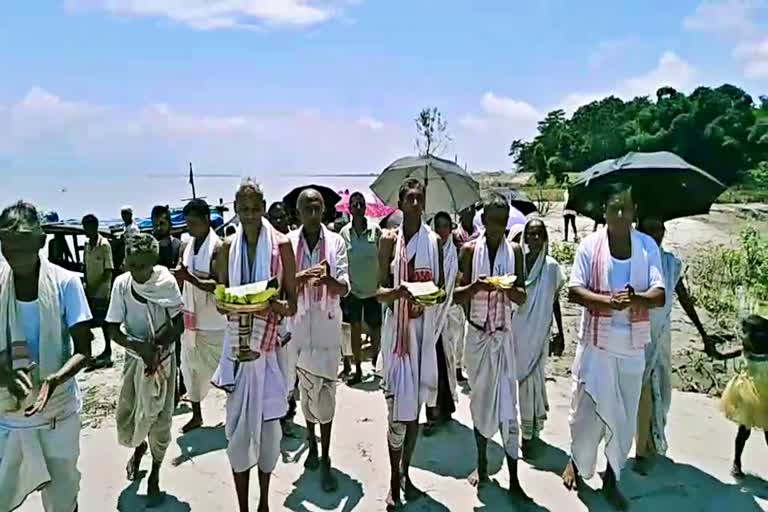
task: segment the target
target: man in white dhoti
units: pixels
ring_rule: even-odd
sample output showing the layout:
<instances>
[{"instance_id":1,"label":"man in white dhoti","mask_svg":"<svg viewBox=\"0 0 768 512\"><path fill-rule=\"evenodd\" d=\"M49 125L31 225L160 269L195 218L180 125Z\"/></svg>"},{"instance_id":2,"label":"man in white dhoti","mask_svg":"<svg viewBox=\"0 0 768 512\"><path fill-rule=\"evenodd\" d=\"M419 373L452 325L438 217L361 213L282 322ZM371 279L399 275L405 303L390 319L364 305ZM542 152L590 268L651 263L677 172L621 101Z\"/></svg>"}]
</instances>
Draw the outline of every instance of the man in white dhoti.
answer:
<instances>
[{"instance_id":1,"label":"man in white dhoti","mask_svg":"<svg viewBox=\"0 0 768 512\"><path fill-rule=\"evenodd\" d=\"M489 481L487 466L487 441L500 431L510 475L510 495L517 500L529 501L518 480L519 428L518 424L516 368L511 323L514 307L525 302L523 259L520 247L507 241L505 233L510 207L503 196L494 194L484 202L482 220L485 229L475 241L465 244L461 251L459 269L459 282L454 294L455 300L465 305L465 311L468 324L464 360L471 389L470 405L477 448L477 469L468 479L473 486L481 486ZM488 282L487 277L516 275L515 284L502 290Z\"/></svg>"},{"instance_id":2,"label":"man in white dhoti","mask_svg":"<svg viewBox=\"0 0 768 512\"><path fill-rule=\"evenodd\" d=\"M664 455L668 447L665 431L667 416L670 408L672 391L671 338L671 312L676 294L682 307L702 338L705 350L710 356L717 357L717 352L709 338L699 317L682 279L682 263L676 256L662 247L665 230L663 219L653 216L644 216L638 224L638 230L652 237L660 249L662 271L666 285L664 306L650 311L651 330L651 341L645 348L645 368L639 408L636 441L636 462L633 468L639 473L645 475L650 472L656 455Z\"/></svg>"},{"instance_id":3,"label":"man in white dhoti","mask_svg":"<svg viewBox=\"0 0 768 512\"><path fill-rule=\"evenodd\" d=\"M75 375L90 363L92 335L89 326L91 316L84 290L77 275L52 264L38 254L46 242L36 207L21 202L5 209L0 215L0 242L5 260L0 262L0 511L16 510L32 492L40 491L45 512L77 512L80 475L78 469L81 405Z\"/></svg>"},{"instance_id":4,"label":"man in white dhoti","mask_svg":"<svg viewBox=\"0 0 768 512\"><path fill-rule=\"evenodd\" d=\"M290 322L292 341L287 350L296 354L292 359L298 379L302 411L306 421L309 450L304 466L310 469L322 468L322 489L328 493L337 489L337 481L331 470L330 447L333 417L335 412L337 376L341 353L342 317L340 298L348 294L350 289L348 273L346 246L341 236L328 230L322 223L324 204L322 195L312 188L303 190L297 200L297 210L301 226L288 235L296 256L297 266L296 282L297 288L297 312ZM315 424L319 424L322 449L322 462L318 457Z\"/></svg>"},{"instance_id":5,"label":"man in white dhoti","mask_svg":"<svg viewBox=\"0 0 768 512\"><path fill-rule=\"evenodd\" d=\"M293 250L287 237L279 232L263 217L266 206L261 188L249 179L240 186L235 198L235 211L241 223L235 234L224 242L217 263L218 282L226 286L236 286L264 281L277 280L283 298L271 301L268 311L253 316L253 323L249 346L244 349L240 348L238 333L239 321L235 314L229 318L225 334L224 348L218 368L213 378L213 384L227 392L226 419L227 453L232 467L240 512L249 512L249 493L250 471L254 466L258 466L260 494L258 512L269 511L269 487L271 474L275 467L280 453L281 430L279 421L287 412L287 387L278 360L279 343L278 326L283 317L293 316L296 309L296 268Z\"/></svg>"},{"instance_id":6,"label":"man in white dhoti","mask_svg":"<svg viewBox=\"0 0 768 512\"><path fill-rule=\"evenodd\" d=\"M522 453L525 459L534 457L535 444L546 420L549 408L546 387L546 362L550 353L562 354L564 341L560 306L558 297L565 278L558 262L548 254L548 234L542 219L531 219L526 223L522 236L525 271L526 302L518 308L512 319L512 326L519 387L518 399L522 434ZM557 325L557 335L551 340L551 330L553 314Z\"/></svg>"},{"instance_id":7,"label":"man in white dhoti","mask_svg":"<svg viewBox=\"0 0 768 512\"><path fill-rule=\"evenodd\" d=\"M406 500L417 499L422 493L414 485L409 476L410 464L418 433L418 419L422 404L432 406L436 405L438 380L435 331L438 311L436 307L425 308L414 303L403 283L432 281L439 287L444 286L442 247L437 235L421 221L425 202L425 190L422 183L414 179L404 181L399 191L399 208L403 213L403 222L398 230L388 231L382 235L379 250L379 283L378 300L387 304L382 332L381 354L383 367L382 385L388 409L388 439L390 462L390 489L386 501L388 511L402 507L400 492L402 486Z\"/></svg>"},{"instance_id":8,"label":"man in white dhoti","mask_svg":"<svg viewBox=\"0 0 768 512\"><path fill-rule=\"evenodd\" d=\"M634 207L630 189L619 184L607 189L604 210L607 227L592 234L582 241L577 251L569 283L569 300L583 306L578 346L572 370L573 391L569 421L571 429L571 458L563 474L564 485L569 489L575 489L581 477L591 478L595 471L597 452L600 442L604 441L608 464L603 481L603 492L611 504L622 511L629 504L617 486L634 438L645 362L645 347L651 340L649 310L665 304L665 286L658 247L652 238L633 229Z\"/></svg>"},{"instance_id":9,"label":"man in white dhoti","mask_svg":"<svg viewBox=\"0 0 768 512\"><path fill-rule=\"evenodd\" d=\"M181 340L181 370L184 378L187 394L192 406L192 417L188 423L182 427L182 432L186 433L202 426L203 422L201 403L210 389L210 383L221 358L226 318L218 312L214 295L216 285L215 272L215 261L223 243L210 226L210 207L203 199L194 199L185 206L183 211L191 239L183 244L180 251L181 255L180 266L175 272L176 279L181 283L184 306L184 318L185 330Z\"/></svg>"},{"instance_id":10,"label":"man in white dhoti","mask_svg":"<svg viewBox=\"0 0 768 512\"><path fill-rule=\"evenodd\" d=\"M438 425L448 422L456 410L455 405L458 400L457 387L456 346L463 331L463 325L457 325L456 317L463 318L463 313L460 317L456 310L461 311L461 306L454 303L453 296L458 268L458 254L452 238L453 221L447 212L442 211L437 213L433 219L434 228L442 243L445 281L445 289L447 296L445 302L439 305L436 331L437 341L436 351L438 370L438 390L436 407L427 407L427 423L422 431L425 436L430 436Z\"/></svg>"},{"instance_id":11,"label":"man in white dhoti","mask_svg":"<svg viewBox=\"0 0 768 512\"><path fill-rule=\"evenodd\" d=\"M448 322L451 323L449 327L452 331L457 332L455 351L456 371L456 376L457 382L466 382L466 378L463 374L463 358L466 334L467 330L463 307L456 305L449 314ZM476 213L476 205L471 205L459 213L459 222L453 233L453 240L458 254L466 243L475 239L480 235L480 230L476 229L474 224L474 220Z\"/></svg>"},{"instance_id":12,"label":"man in white dhoti","mask_svg":"<svg viewBox=\"0 0 768 512\"><path fill-rule=\"evenodd\" d=\"M138 478L141 461L148 449L152 455L152 468L148 481L149 506L157 506L164 499L160 489L159 472L171 439L171 429L175 398L177 368L174 347L183 331L182 300L177 283L168 269L157 264L159 252L158 242L149 234L138 234L126 240L125 273L115 281L106 320L112 339L126 350L121 388L116 411L118 442L123 446L135 449L126 467L126 475L129 481Z\"/></svg>"}]
</instances>

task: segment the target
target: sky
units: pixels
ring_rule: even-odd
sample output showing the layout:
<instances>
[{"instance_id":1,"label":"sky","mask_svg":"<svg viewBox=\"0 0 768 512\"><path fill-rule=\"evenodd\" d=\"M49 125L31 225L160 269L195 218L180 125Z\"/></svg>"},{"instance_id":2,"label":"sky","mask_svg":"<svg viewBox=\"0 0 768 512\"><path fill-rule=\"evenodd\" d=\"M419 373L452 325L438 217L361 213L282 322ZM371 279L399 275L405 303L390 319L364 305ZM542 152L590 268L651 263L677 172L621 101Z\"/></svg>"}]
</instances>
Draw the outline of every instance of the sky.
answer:
<instances>
[{"instance_id":1,"label":"sky","mask_svg":"<svg viewBox=\"0 0 768 512\"><path fill-rule=\"evenodd\" d=\"M647 0L643 2L540 0L521 2L506 0L37 0L33 2L4 2L0 23L0 205L24 198L69 216L116 214L122 204L132 203L141 215L156 201L173 203L190 196L185 175L190 160L198 173L255 177L273 199L314 173L377 173L395 159L416 152L414 119L421 108L435 106L443 112L451 139L444 154L475 171L512 170L508 152L510 141L535 135L536 123L549 111L560 107L571 113L580 105L613 93L623 98L652 94L666 84L687 92L698 86L733 83L756 97L768 93L768 0ZM230 201L239 178L200 179L197 192ZM359 180L317 178L322 183L340 186L366 184Z\"/></svg>"}]
</instances>

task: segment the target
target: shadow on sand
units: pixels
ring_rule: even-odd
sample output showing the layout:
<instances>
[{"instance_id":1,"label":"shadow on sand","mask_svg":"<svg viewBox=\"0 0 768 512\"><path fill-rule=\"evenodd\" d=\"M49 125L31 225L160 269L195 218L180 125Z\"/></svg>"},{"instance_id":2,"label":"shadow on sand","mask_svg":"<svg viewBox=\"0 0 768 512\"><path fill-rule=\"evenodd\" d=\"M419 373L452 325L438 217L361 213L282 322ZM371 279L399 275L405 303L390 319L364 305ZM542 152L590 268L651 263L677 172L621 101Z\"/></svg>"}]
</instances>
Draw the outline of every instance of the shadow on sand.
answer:
<instances>
[{"instance_id":1,"label":"shadow on sand","mask_svg":"<svg viewBox=\"0 0 768 512\"><path fill-rule=\"evenodd\" d=\"M138 490L146 473L144 471L139 473L139 478L132 482L123 490L118 498L116 509L119 512L140 512L144 511L161 512L191 512L191 507L188 503L180 501L174 496L166 494L162 503L156 507L148 508L146 495L139 495Z\"/></svg>"},{"instance_id":2,"label":"shadow on sand","mask_svg":"<svg viewBox=\"0 0 768 512\"><path fill-rule=\"evenodd\" d=\"M459 479L466 479L475 469L477 460L475 439L473 430L454 420L441 426L432 436L419 435L411 466L444 476ZM502 467L505 457L502 447L491 439L488 443L488 470L490 475L497 473Z\"/></svg>"},{"instance_id":3,"label":"shadow on sand","mask_svg":"<svg viewBox=\"0 0 768 512\"><path fill-rule=\"evenodd\" d=\"M227 443L223 423L213 427L203 427L192 431L176 438L176 442L182 454L175 458L170 462L174 466L178 466L195 458L213 452L227 449Z\"/></svg>"},{"instance_id":4,"label":"shadow on sand","mask_svg":"<svg viewBox=\"0 0 768 512\"><path fill-rule=\"evenodd\" d=\"M325 510L333 510L339 512L349 512L355 509L363 497L363 490L362 483L333 467L333 472L338 482L338 489L333 493L327 493L322 490L321 483L321 472L305 470L299 479L294 482L294 490L287 496L283 505L286 509L298 512L307 512L319 508ZM312 508L307 508L305 504L311 504Z\"/></svg>"},{"instance_id":5,"label":"shadow on sand","mask_svg":"<svg viewBox=\"0 0 768 512\"><path fill-rule=\"evenodd\" d=\"M299 463L302 458L309 449L307 438L307 432L306 428L291 421L290 424L291 436L283 436L281 440L281 462L286 464Z\"/></svg>"}]
</instances>

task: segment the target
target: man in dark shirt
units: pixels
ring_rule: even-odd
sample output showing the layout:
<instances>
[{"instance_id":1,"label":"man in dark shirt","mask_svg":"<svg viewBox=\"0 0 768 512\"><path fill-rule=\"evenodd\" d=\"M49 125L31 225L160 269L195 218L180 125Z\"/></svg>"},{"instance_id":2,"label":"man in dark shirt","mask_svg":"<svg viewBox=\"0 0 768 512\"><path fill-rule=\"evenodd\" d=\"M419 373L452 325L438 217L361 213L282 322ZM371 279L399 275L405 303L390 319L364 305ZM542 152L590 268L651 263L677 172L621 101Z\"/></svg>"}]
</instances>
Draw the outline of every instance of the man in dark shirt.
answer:
<instances>
[{"instance_id":1,"label":"man in dark shirt","mask_svg":"<svg viewBox=\"0 0 768 512\"><path fill-rule=\"evenodd\" d=\"M180 257L181 240L171 236L171 216L169 207L166 205L157 205L152 208L151 215L153 230L153 236L158 240L159 246L159 251L158 264L172 270L176 270ZM175 402L177 406L180 400L186 393L186 389L183 378L182 371L177 372L178 380L176 390ZM181 344L180 339L175 342L175 354L177 365L177 369L181 364Z\"/></svg>"},{"instance_id":2,"label":"man in dark shirt","mask_svg":"<svg viewBox=\"0 0 768 512\"><path fill-rule=\"evenodd\" d=\"M159 255L158 264L164 266L173 271L178 265L180 254L181 241L177 238L171 236L171 216L169 206L156 205L152 210L151 215L153 227L153 235L158 240L160 248Z\"/></svg>"}]
</instances>

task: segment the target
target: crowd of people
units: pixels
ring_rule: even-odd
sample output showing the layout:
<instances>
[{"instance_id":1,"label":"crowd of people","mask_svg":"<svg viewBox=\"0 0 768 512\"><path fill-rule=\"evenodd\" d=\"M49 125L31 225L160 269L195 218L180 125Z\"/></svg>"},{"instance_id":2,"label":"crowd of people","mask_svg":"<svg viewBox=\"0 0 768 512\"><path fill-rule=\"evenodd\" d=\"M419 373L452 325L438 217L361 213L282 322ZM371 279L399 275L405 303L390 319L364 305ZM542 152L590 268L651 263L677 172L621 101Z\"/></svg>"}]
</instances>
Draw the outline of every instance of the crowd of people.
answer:
<instances>
[{"instance_id":1,"label":"crowd of people","mask_svg":"<svg viewBox=\"0 0 768 512\"><path fill-rule=\"evenodd\" d=\"M146 453L153 459L148 484L149 507L162 503L161 468L172 437L171 419L182 396L191 402L192 416L182 429L183 434L205 425L201 404L213 386L225 392L227 450L240 512L249 510L250 472L257 469L260 512L269 510L270 478L277 465L282 435L292 435L291 420L299 402L307 431L306 469L318 470L322 489L332 494L338 486L330 460L337 385L341 377L352 387L363 381L362 335L370 340L372 361L386 402L390 476L387 510L395 510L423 495L410 478L411 461L418 438L420 413L427 408L423 435L435 435L456 410L458 382L467 381L478 463L468 482L477 487L488 483L487 441L500 433L506 458L512 500L530 502L518 478L518 460L537 458L549 408L546 387L547 357L562 354L565 344L559 299L566 285L568 300L582 306L570 412L570 459L561 476L570 490L595 473L599 445L605 445L604 495L618 510L628 508L618 483L634 442L636 446L635 470L647 474L667 447L665 429L671 394L670 315L675 293L701 334L708 352L715 353L681 280L681 261L662 248L664 221L638 212L629 188L611 187L604 199L605 226L581 240L569 278L548 252L549 234L542 220L531 217L521 229L507 230L509 205L502 196L492 195L483 202L482 229L474 226L475 206L461 212L456 226L448 212L435 215L430 226L424 220L426 193L422 182L409 178L399 189L400 227L386 230L365 217L365 197L358 192L350 196L351 221L337 232L323 224L324 198L311 187L299 194L296 207L298 225L293 226L282 203L266 208L262 187L248 179L236 191L234 208L239 222L221 239L211 227L209 205L197 198L183 208L190 239L183 243L171 235L170 211L161 205L152 209L153 234L139 232L130 208L123 208L125 254L118 265L94 215L85 215L84 287L78 276L40 256L46 240L35 206L20 201L0 213L0 242L7 263L0 263L0 512L17 509L31 493L40 490L46 512L78 511L80 404L75 375L112 366L112 343L126 351L116 415L118 444L134 450L126 466L126 479L136 479ZM726 414L739 424L734 470L741 472L740 456L751 428L768 428L766 319L749 317L744 348L752 368L729 387ZM265 311L249 317L226 313L213 296L217 285L229 287L266 281L276 283L280 292ZM431 283L446 292L445 302L427 306L412 296L410 283ZM105 351L94 357L91 350L94 328L103 330ZM347 324L351 349L341 361ZM748 388L754 392L747 401L741 394Z\"/></svg>"}]
</instances>

